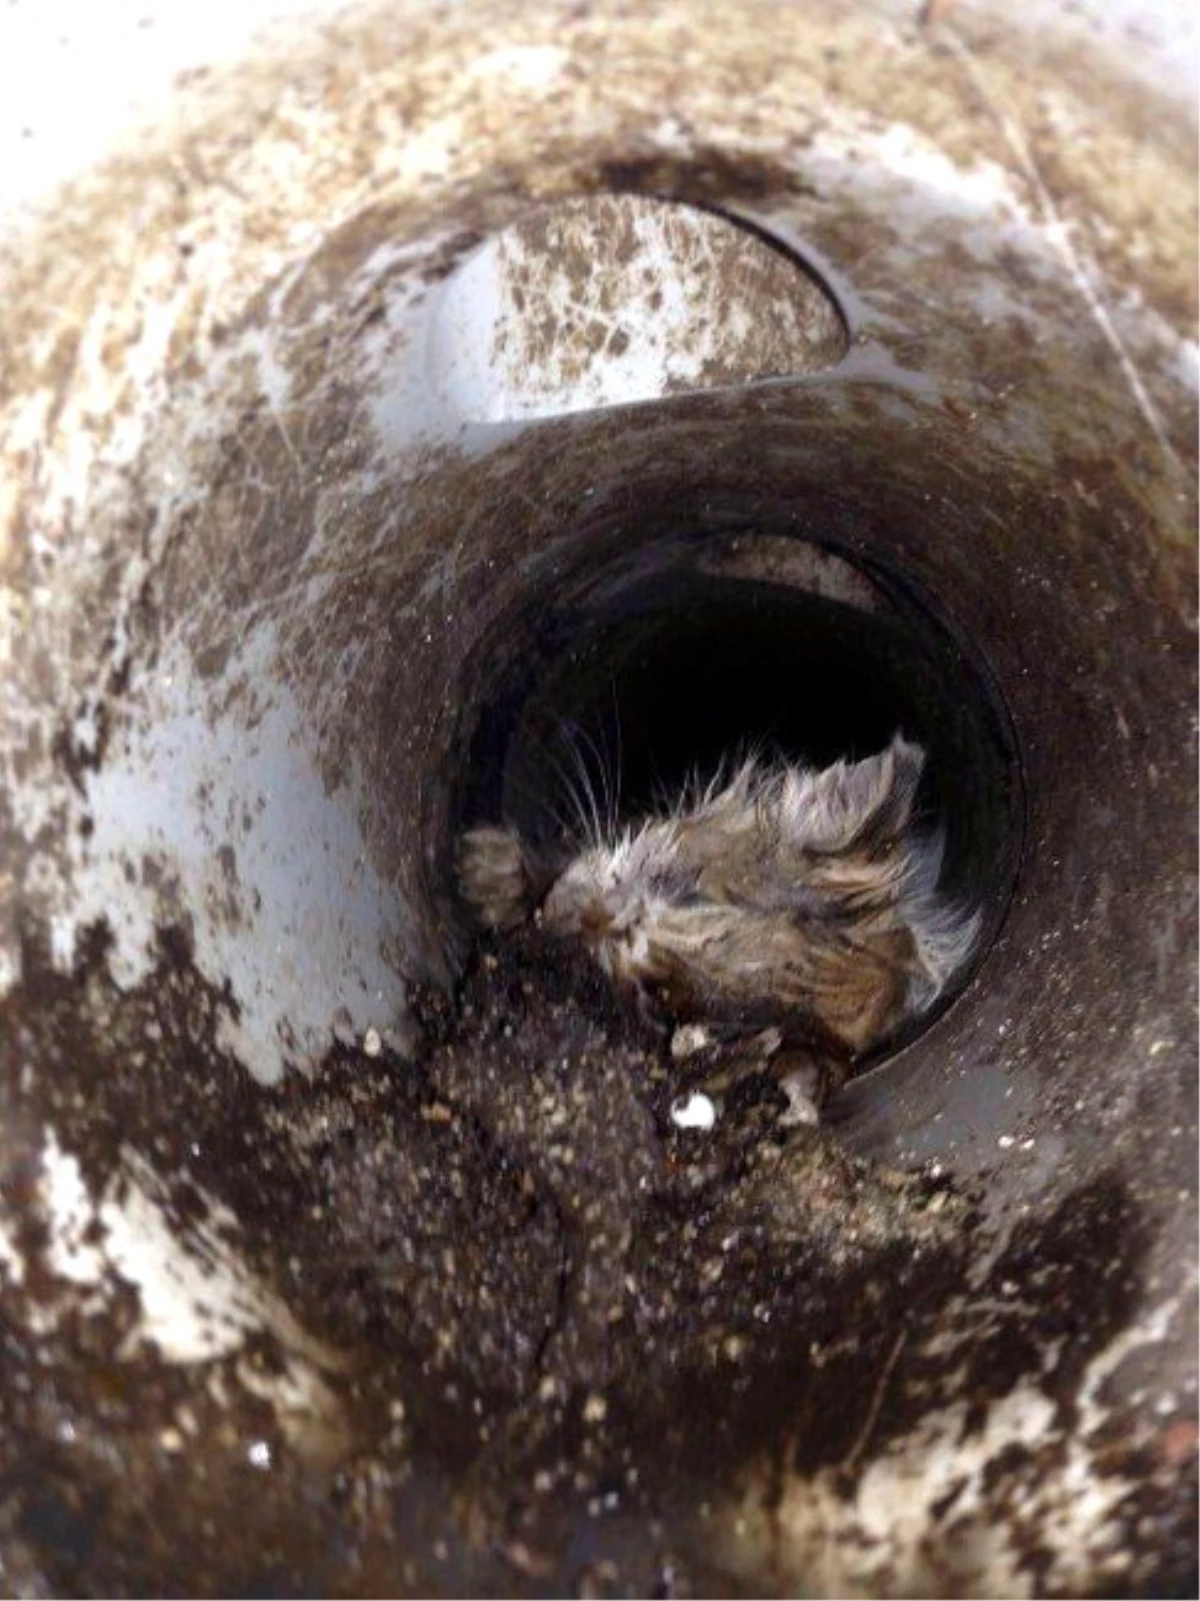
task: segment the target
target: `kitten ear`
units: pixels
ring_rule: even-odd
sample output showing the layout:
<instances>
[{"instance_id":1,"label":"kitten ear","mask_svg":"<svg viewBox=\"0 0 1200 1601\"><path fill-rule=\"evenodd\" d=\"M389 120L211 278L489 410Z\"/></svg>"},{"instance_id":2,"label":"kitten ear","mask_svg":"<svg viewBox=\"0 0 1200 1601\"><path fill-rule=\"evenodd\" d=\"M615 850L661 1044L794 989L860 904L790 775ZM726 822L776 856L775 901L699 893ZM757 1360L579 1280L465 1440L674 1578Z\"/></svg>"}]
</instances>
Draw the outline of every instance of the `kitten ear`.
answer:
<instances>
[{"instance_id":1,"label":"kitten ear","mask_svg":"<svg viewBox=\"0 0 1200 1601\"><path fill-rule=\"evenodd\" d=\"M890 783L880 805L870 816L869 825L884 838L895 838L908 826L926 758L922 747L897 733L888 748L878 760L890 765Z\"/></svg>"},{"instance_id":2,"label":"kitten ear","mask_svg":"<svg viewBox=\"0 0 1200 1601\"><path fill-rule=\"evenodd\" d=\"M897 734L885 751L857 763L838 762L818 773L789 770L780 797L780 823L791 841L800 848L827 854L844 850L859 842L868 831L878 840L896 837L908 823L925 759L921 747Z\"/></svg>"}]
</instances>

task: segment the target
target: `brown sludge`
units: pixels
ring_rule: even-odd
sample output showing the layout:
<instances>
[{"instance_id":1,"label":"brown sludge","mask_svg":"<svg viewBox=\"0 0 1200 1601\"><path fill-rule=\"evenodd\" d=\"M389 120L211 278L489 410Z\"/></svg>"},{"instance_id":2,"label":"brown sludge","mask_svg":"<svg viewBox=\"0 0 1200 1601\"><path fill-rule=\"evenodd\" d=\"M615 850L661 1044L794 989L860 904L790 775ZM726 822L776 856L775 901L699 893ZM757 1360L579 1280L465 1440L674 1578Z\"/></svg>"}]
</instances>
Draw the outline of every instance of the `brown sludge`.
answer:
<instances>
[{"instance_id":1,"label":"brown sludge","mask_svg":"<svg viewBox=\"0 0 1200 1601\"><path fill-rule=\"evenodd\" d=\"M828 1132L785 1126L786 1098L763 1073L733 1082L710 1134L675 1129L669 1106L711 1059L673 1063L666 1039L619 1002L586 956L532 929L481 946L455 1003L431 991L419 999L427 1046L419 1063L337 1046L315 1077L260 1090L215 1043L227 997L204 986L182 937L164 939L157 972L129 993L112 984L100 932L71 977L57 976L31 946L26 986L4 1008L11 1069L28 1052L60 1063L59 1132L97 1189L142 1151L178 1171L172 1202L184 1218L214 1195L240 1217L246 1257L279 1290L306 1331L343 1356L330 1380L351 1432L320 1468L288 1448L263 1408L243 1424L268 1442L274 1471L257 1484L253 1541L239 1518L238 1407L213 1403L184 1376L165 1383L154 1360L112 1365L122 1329L99 1329L86 1361L66 1336L16 1358L12 1394L22 1395L21 1363L41 1388L13 1410L2 1454L21 1452L22 1485L8 1507L57 1585L132 1590L183 1576L184 1550L164 1548L146 1532L170 1491L161 1442L175 1446L181 1397L194 1425L178 1472L204 1468L200 1513L226 1529L195 1580L195 1548L185 1566L201 1591L320 1581L336 1594L475 1585L500 1571L516 1592L546 1582L650 1591L668 1568L684 1589L718 1584L695 1557L686 1574L673 1554L679 1487L760 1448L782 1392L795 1419L826 1361L895 1342L904 1297L922 1283L947 1291L961 1268L971 1208L941 1184L853 1162ZM73 1468L44 1438L65 1429L94 1468L118 1438L127 1482L113 1487L106 1553L44 1548L38 1520L70 1504ZM868 1396L785 1448L853 1463ZM582 1564L568 1533L584 1504L596 1514L596 1550ZM271 1370L280 1353L264 1348L255 1359Z\"/></svg>"}]
</instances>

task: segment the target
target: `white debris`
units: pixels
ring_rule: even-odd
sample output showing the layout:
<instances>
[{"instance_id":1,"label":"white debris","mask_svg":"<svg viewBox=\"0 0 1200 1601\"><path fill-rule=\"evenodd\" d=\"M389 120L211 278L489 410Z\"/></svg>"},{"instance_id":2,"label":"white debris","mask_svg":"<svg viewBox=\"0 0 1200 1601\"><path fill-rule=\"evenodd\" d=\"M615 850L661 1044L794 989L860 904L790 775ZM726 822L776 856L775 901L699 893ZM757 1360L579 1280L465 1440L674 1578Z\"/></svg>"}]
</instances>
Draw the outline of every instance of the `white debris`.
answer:
<instances>
[{"instance_id":1,"label":"white debris","mask_svg":"<svg viewBox=\"0 0 1200 1601\"><path fill-rule=\"evenodd\" d=\"M378 1057L382 1050L382 1039L380 1033L373 1027L369 1027L363 1034L362 1047L364 1054L371 1058Z\"/></svg>"},{"instance_id":2,"label":"white debris","mask_svg":"<svg viewBox=\"0 0 1200 1601\"><path fill-rule=\"evenodd\" d=\"M808 1069L802 1069L797 1072L787 1074L780 1079L779 1083L788 1100L788 1105L779 1120L786 1127L802 1125L815 1126L819 1124L820 1118L815 1096L818 1086L817 1075Z\"/></svg>"},{"instance_id":3,"label":"white debris","mask_svg":"<svg viewBox=\"0 0 1200 1601\"><path fill-rule=\"evenodd\" d=\"M604 1396L598 1392L592 1391L585 1400L582 1414L584 1422L590 1424L596 1424L604 1421L608 1412L607 1402Z\"/></svg>"},{"instance_id":4,"label":"white debris","mask_svg":"<svg viewBox=\"0 0 1200 1601\"><path fill-rule=\"evenodd\" d=\"M698 1053L709 1045L711 1038L710 1032L703 1024L691 1023L676 1027L671 1040L670 1051L674 1060L681 1060Z\"/></svg>"},{"instance_id":5,"label":"white debris","mask_svg":"<svg viewBox=\"0 0 1200 1601\"><path fill-rule=\"evenodd\" d=\"M700 1092L695 1092L684 1098L680 1098L673 1103L670 1112L671 1120L677 1128L709 1131L714 1127L717 1117L717 1106L710 1097Z\"/></svg>"},{"instance_id":6,"label":"white debris","mask_svg":"<svg viewBox=\"0 0 1200 1601\"><path fill-rule=\"evenodd\" d=\"M15 1225L0 1214L0 1283L6 1277L11 1284L19 1286L25 1282L25 1262L15 1236Z\"/></svg>"}]
</instances>

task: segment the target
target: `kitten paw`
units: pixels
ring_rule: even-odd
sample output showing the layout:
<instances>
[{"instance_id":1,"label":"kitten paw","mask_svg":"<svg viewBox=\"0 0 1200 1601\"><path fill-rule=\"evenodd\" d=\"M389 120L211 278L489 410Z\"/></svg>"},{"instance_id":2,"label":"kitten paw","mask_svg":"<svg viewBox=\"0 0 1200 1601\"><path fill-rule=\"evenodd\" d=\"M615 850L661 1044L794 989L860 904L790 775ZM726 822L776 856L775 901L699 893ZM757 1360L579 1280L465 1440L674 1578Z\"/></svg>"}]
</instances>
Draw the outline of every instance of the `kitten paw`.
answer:
<instances>
[{"instance_id":1,"label":"kitten paw","mask_svg":"<svg viewBox=\"0 0 1200 1601\"><path fill-rule=\"evenodd\" d=\"M492 826L481 826L468 831L460 842L458 857L459 891L484 925L494 929L510 929L525 921L532 910L533 892L519 838L512 831Z\"/></svg>"}]
</instances>

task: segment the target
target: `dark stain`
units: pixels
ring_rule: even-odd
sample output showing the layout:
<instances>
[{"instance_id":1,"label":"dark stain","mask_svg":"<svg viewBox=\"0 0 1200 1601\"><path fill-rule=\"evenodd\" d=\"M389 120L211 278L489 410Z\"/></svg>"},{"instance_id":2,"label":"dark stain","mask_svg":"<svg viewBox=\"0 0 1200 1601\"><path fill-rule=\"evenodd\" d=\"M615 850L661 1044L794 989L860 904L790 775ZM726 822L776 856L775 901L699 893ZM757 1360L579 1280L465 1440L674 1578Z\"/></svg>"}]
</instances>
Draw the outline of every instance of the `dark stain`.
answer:
<instances>
[{"instance_id":1,"label":"dark stain","mask_svg":"<svg viewBox=\"0 0 1200 1601\"><path fill-rule=\"evenodd\" d=\"M77 794L84 796L86 792L87 775L98 771L102 765L112 726L112 710L107 699L99 698L81 703L76 714L77 719L90 718L94 720L94 733L90 740L77 734L74 721L61 723L51 739L51 753L60 767L65 772Z\"/></svg>"},{"instance_id":2,"label":"dark stain","mask_svg":"<svg viewBox=\"0 0 1200 1601\"><path fill-rule=\"evenodd\" d=\"M490 1520L506 1518L488 1486L506 1484L500 1465L528 1435L550 1332L565 1355L564 1398L597 1334L586 1298L561 1301L564 1228L570 1229L571 1279L583 1285L601 1245L579 1204L588 1184L555 1160L549 1131L515 1143L513 1121L528 1097L514 1063L532 1047L593 1081L616 1042L617 1017L596 979L512 962L472 992L478 1021L460 1025L435 995L426 1002L432 1047L423 1069L336 1049L313 1084L294 1078L277 1091L258 1090L215 1043L231 999L197 977L186 932L165 928L152 977L121 993L106 977L111 938L98 926L82 942L73 975L54 973L39 935L25 941L26 987L5 1007L2 1094L10 1120L32 1113L31 1090L95 1195L116 1181L135 1152L168 1180L164 1204L170 1228L184 1237L208 1216L207 1193L237 1212L242 1250L308 1327L353 1356L347 1377L334 1381L358 1428L352 1455L339 1469L340 1494L308 1482L266 1407L237 1391L217 1405L183 1373L145 1355L113 1364L112 1355L137 1324L137 1296L131 1293L9 1360L9 1414L0 1467L10 1486L9 1515L59 1589L125 1592L196 1585L195 1500L171 1495L180 1467L226 1532L204 1575L204 1590L260 1592L266 1528L272 1570L347 1591L329 1564L341 1541L375 1539L361 1519L365 1486L392 1500L402 1521L414 1517L408 1485L415 1460L424 1485L443 1473L478 1486ZM270 1439L279 1467L262 1485L251 1533L235 1513L248 1481L243 1442ZM38 1269L37 1204L27 1200L23 1244L32 1265L23 1293L33 1299L53 1293ZM161 1448L182 1405L193 1419L184 1447ZM289 1536L275 1512L298 1495L309 1509ZM611 1152L623 1153L630 1131L624 1120L606 1130ZM386 1423L396 1397L404 1402L404 1431L392 1435ZM547 1013L529 1002L529 982L547 983ZM550 1431L576 1429L573 1402ZM68 1457L56 1440L68 1425L74 1448ZM37 1391L26 1391L21 1376L37 1367ZM5 1174L10 1199L22 1181L16 1171ZM268 1342L258 1358L269 1366L279 1359ZM570 1336L576 1323L592 1331L582 1343ZM23 1066L33 1060L39 1069L31 1087ZM635 1192L610 1197L623 1210Z\"/></svg>"},{"instance_id":3,"label":"dark stain","mask_svg":"<svg viewBox=\"0 0 1200 1601\"><path fill-rule=\"evenodd\" d=\"M811 192L791 167L760 156L700 143L681 155L659 151L608 156L596 163L594 187L619 193L633 193L689 202L718 204L771 199L776 202L786 195Z\"/></svg>"},{"instance_id":4,"label":"dark stain","mask_svg":"<svg viewBox=\"0 0 1200 1601\"><path fill-rule=\"evenodd\" d=\"M481 1585L526 1593L568 1585L585 1548L622 1589L649 1590L665 1565L694 1594L720 1590L693 1525L697 1504L748 1482L776 1496L789 1476L833 1468L849 1498L869 1460L966 1394L982 1412L1021 1381L1053 1399L1064 1431L1085 1365L1126 1322L1139 1298L1148 1224L1117 1175L1099 1176L998 1243L986 1214L959 1185L853 1160L830 1134L780 1128L771 1094L740 1096L708 1140L670 1128L670 1068L656 1033L620 1005L589 962L535 933L482 947L455 1002L436 990L418 998L425 1048L416 1063L335 1046L315 1077L260 1089L217 1044L233 998L199 978L186 930L163 929L153 974L125 991L108 978L110 935L99 925L82 941L73 974L54 972L42 934L27 933L22 986L0 1007L0 1094L9 1124L50 1122L96 1195L138 1155L164 1177L163 1215L182 1238L207 1221L211 1196L238 1216L237 1247L306 1328L343 1353L331 1383L354 1430L349 1452L321 1471L291 1452L270 1410L233 1382L218 1401L190 1372L143 1355L112 1363L139 1314L134 1292L28 1346L12 1321L0 1480L29 1560L61 1590L116 1593L185 1588L211 1593L421 1591L438 1577L437 1541L455 1545L455 1592ZM1106 1470L1141 1485L1129 1516L1159 1518L1158 1574L1183 1571L1185 1486L1146 1470L1144 1439L1110 1449ZM56 1293L41 1271L34 1172L7 1164L0 1176L9 1202L22 1194L29 1276L0 1306ZM988 1479L999 1505L1046 1469L1063 1435L994 1455ZM254 1483L254 1519L238 1514L250 1482L244 1442L270 1440L274 1467ZM613 1493L624 1514L611 1528L590 1509ZM222 1527L222 1541L196 1547L197 1517ZM926 1352L931 1339L956 1346L967 1368ZM270 1339L254 1348L268 1372L283 1356ZM970 1275L989 1252L996 1260L981 1294ZM189 1415L185 1454L161 1446ZM939 1515L952 1524L956 1499L948 1490ZM1034 1542L1025 1555L1035 1576L1044 1562Z\"/></svg>"}]
</instances>

